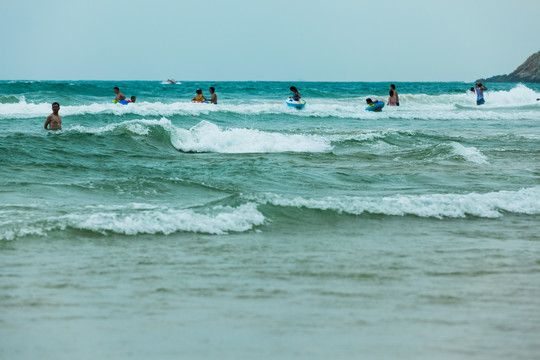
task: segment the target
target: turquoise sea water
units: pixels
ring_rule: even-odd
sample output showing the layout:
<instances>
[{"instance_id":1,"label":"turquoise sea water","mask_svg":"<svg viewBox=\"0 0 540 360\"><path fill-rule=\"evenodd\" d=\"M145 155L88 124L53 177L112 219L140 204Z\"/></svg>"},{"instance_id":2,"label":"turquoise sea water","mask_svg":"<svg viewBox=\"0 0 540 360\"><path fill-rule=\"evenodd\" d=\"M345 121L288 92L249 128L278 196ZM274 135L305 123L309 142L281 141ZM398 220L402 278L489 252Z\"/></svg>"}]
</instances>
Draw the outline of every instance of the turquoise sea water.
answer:
<instances>
[{"instance_id":1,"label":"turquoise sea water","mask_svg":"<svg viewBox=\"0 0 540 360\"><path fill-rule=\"evenodd\" d=\"M532 359L540 354L540 100L539 84L487 84L486 105L477 107L468 83L397 83L401 107L385 107L382 113L364 112L366 98L387 100L389 83L184 82L175 85L155 82L74 81L70 82L1 81L0 90L0 359L397 359ZM54 100L61 104L62 131L48 132L42 128ZM215 86L219 105L189 103L198 87L208 96L208 86ZM308 103L303 111L287 107L284 102L294 84ZM115 85L127 96L137 95L137 103L124 106L110 103Z\"/></svg>"}]
</instances>

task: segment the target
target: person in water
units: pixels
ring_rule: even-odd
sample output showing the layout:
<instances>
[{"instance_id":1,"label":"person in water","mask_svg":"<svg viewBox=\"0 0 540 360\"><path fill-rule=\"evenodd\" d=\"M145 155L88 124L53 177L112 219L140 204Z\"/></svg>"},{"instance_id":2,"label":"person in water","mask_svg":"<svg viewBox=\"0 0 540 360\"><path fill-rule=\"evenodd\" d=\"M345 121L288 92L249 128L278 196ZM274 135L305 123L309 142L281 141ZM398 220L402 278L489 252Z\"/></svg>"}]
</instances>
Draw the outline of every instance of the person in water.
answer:
<instances>
[{"instance_id":1,"label":"person in water","mask_svg":"<svg viewBox=\"0 0 540 360\"><path fill-rule=\"evenodd\" d=\"M52 110L53 112L48 116L44 125L45 130L61 130L61 125L62 121L60 116L59 114L60 106L58 102L54 102L52 105Z\"/></svg>"},{"instance_id":2,"label":"person in water","mask_svg":"<svg viewBox=\"0 0 540 360\"><path fill-rule=\"evenodd\" d=\"M391 84L390 87L389 96L388 100L387 105L392 106L399 106L399 99L397 91L395 89L395 84Z\"/></svg>"},{"instance_id":3,"label":"person in water","mask_svg":"<svg viewBox=\"0 0 540 360\"><path fill-rule=\"evenodd\" d=\"M470 90L470 92L475 93L475 91L474 87L471 87Z\"/></svg>"},{"instance_id":4,"label":"person in water","mask_svg":"<svg viewBox=\"0 0 540 360\"><path fill-rule=\"evenodd\" d=\"M136 96L131 96L131 99L130 99L132 103L135 103L136 101Z\"/></svg>"},{"instance_id":5,"label":"person in water","mask_svg":"<svg viewBox=\"0 0 540 360\"><path fill-rule=\"evenodd\" d=\"M215 104L217 104L217 95L215 93L215 88L210 86L209 91L211 95L210 103Z\"/></svg>"},{"instance_id":6,"label":"person in water","mask_svg":"<svg viewBox=\"0 0 540 360\"><path fill-rule=\"evenodd\" d=\"M380 112L384 106L385 105L384 101L377 100L373 101L371 98L367 98L366 101L366 102L368 105L369 106L365 109L367 110L376 112Z\"/></svg>"},{"instance_id":7,"label":"person in water","mask_svg":"<svg viewBox=\"0 0 540 360\"><path fill-rule=\"evenodd\" d=\"M301 98L301 97L296 87L292 86L289 88L291 89L289 90L293 92L293 96L289 97L292 99L296 101L300 100Z\"/></svg>"},{"instance_id":8,"label":"person in water","mask_svg":"<svg viewBox=\"0 0 540 360\"><path fill-rule=\"evenodd\" d=\"M203 95L201 88L196 90L196 94L195 96L192 100L192 102L201 102L208 101Z\"/></svg>"},{"instance_id":9,"label":"person in water","mask_svg":"<svg viewBox=\"0 0 540 360\"><path fill-rule=\"evenodd\" d=\"M114 87L114 91L116 95L115 100L115 101L119 101L124 100L126 99L125 95L121 93L118 87Z\"/></svg>"},{"instance_id":10,"label":"person in water","mask_svg":"<svg viewBox=\"0 0 540 360\"><path fill-rule=\"evenodd\" d=\"M366 101L367 104L369 105L373 105L378 103L382 101L377 100L373 101L372 100L371 98L367 98Z\"/></svg>"},{"instance_id":11,"label":"person in water","mask_svg":"<svg viewBox=\"0 0 540 360\"><path fill-rule=\"evenodd\" d=\"M481 105L485 103L483 91L486 91L487 89L482 83L478 82L475 86L475 90L477 95L477 105Z\"/></svg>"}]
</instances>

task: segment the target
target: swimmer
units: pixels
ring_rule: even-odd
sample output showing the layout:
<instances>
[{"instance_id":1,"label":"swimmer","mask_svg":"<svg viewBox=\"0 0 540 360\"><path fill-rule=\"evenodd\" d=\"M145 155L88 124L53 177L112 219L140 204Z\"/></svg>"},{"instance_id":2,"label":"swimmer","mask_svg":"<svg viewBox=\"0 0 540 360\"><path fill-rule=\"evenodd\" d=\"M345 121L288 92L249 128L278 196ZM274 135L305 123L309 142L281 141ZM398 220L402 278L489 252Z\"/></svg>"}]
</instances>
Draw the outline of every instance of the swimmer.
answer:
<instances>
[{"instance_id":1,"label":"swimmer","mask_svg":"<svg viewBox=\"0 0 540 360\"><path fill-rule=\"evenodd\" d=\"M395 84L391 84L390 87L389 96L388 100L387 105L392 106L399 106L399 99L397 91L395 89Z\"/></svg>"},{"instance_id":2,"label":"swimmer","mask_svg":"<svg viewBox=\"0 0 540 360\"><path fill-rule=\"evenodd\" d=\"M126 99L125 95L124 95L120 92L118 87L114 87L114 91L116 95L115 100L115 101L119 101L124 100Z\"/></svg>"},{"instance_id":3,"label":"swimmer","mask_svg":"<svg viewBox=\"0 0 540 360\"><path fill-rule=\"evenodd\" d=\"M61 122L62 122L61 118L59 114L60 106L58 102L54 102L52 105L52 110L53 112L48 116L44 125L45 130L61 130Z\"/></svg>"},{"instance_id":4,"label":"swimmer","mask_svg":"<svg viewBox=\"0 0 540 360\"><path fill-rule=\"evenodd\" d=\"M373 101L371 98L367 98L366 101L366 102L368 105L368 107L364 110L369 111L380 112L385 105L384 101L376 100Z\"/></svg>"},{"instance_id":5,"label":"swimmer","mask_svg":"<svg viewBox=\"0 0 540 360\"><path fill-rule=\"evenodd\" d=\"M135 96L131 96L131 102L134 103L136 102L136 97Z\"/></svg>"},{"instance_id":6,"label":"swimmer","mask_svg":"<svg viewBox=\"0 0 540 360\"><path fill-rule=\"evenodd\" d=\"M477 105L481 105L485 103L483 91L486 91L487 89L482 83L478 82L477 84L476 82L475 88L477 96Z\"/></svg>"},{"instance_id":7,"label":"swimmer","mask_svg":"<svg viewBox=\"0 0 540 360\"><path fill-rule=\"evenodd\" d=\"M210 103L215 104L217 104L217 95L215 93L215 88L210 86L209 91L211 95Z\"/></svg>"},{"instance_id":8,"label":"swimmer","mask_svg":"<svg viewBox=\"0 0 540 360\"><path fill-rule=\"evenodd\" d=\"M375 104L380 102L382 102L378 100L372 101L372 99L371 98L367 98L366 101L367 104L370 105Z\"/></svg>"},{"instance_id":9,"label":"swimmer","mask_svg":"<svg viewBox=\"0 0 540 360\"><path fill-rule=\"evenodd\" d=\"M201 88L196 90L196 94L195 96L192 100L192 102L201 102L208 101L203 95Z\"/></svg>"},{"instance_id":10,"label":"swimmer","mask_svg":"<svg viewBox=\"0 0 540 360\"><path fill-rule=\"evenodd\" d=\"M291 89L289 90L293 92L293 96L289 97L296 101L300 100L301 98L301 97L296 87L292 86L289 88Z\"/></svg>"}]
</instances>

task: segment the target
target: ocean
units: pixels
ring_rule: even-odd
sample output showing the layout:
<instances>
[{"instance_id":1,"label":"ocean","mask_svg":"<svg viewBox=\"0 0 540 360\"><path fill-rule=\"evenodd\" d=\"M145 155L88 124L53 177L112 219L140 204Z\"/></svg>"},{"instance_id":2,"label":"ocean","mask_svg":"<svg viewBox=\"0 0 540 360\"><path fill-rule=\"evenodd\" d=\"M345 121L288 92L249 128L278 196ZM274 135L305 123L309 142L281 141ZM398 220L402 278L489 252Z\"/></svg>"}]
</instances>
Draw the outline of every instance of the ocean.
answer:
<instances>
[{"instance_id":1,"label":"ocean","mask_svg":"<svg viewBox=\"0 0 540 360\"><path fill-rule=\"evenodd\" d=\"M174 84L158 81L0 81L0 359L534 359L540 352L540 84L487 84L486 104L478 107L470 83L396 82L401 107L385 107L381 113L365 112L366 98L387 100L390 83L332 82L183 82ZM62 131L47 131L42 127L54 101L61 104ZM209 98L208 87L215 86L219 105L190 103L198 87ZM308 103L302 111L285 106L293 84ZM112 104L114 86L137 103L125 105Z\"/></svg>"}]
</instances>

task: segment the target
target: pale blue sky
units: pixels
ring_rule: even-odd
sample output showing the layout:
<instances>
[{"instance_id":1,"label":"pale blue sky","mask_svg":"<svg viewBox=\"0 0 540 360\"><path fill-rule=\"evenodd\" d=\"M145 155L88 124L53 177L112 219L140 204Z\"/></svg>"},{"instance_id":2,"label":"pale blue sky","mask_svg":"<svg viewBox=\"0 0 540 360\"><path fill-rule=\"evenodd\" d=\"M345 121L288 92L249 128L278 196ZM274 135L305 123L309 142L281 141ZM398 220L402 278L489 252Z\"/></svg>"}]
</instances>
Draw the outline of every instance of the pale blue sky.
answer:
<instances>
[{"instance_id":1,"label":"pale blue sky","mask_svg":"<svg viewBox=\"0 0 540 360\"><path fill-rule=\"evenodd\" d=\"M389 0L385 1L339 0L258 1L228 0L185 1L181 0L130 1L76 0L28 1L0 0L0 38L2 49L0 60L0 79L75 80L162 80L166 79L212 81L240 80L377 81L472 81L478 78L511 72L529 56L540 49L540 0L447 0Z\"/></svg>"}]
</instances>

